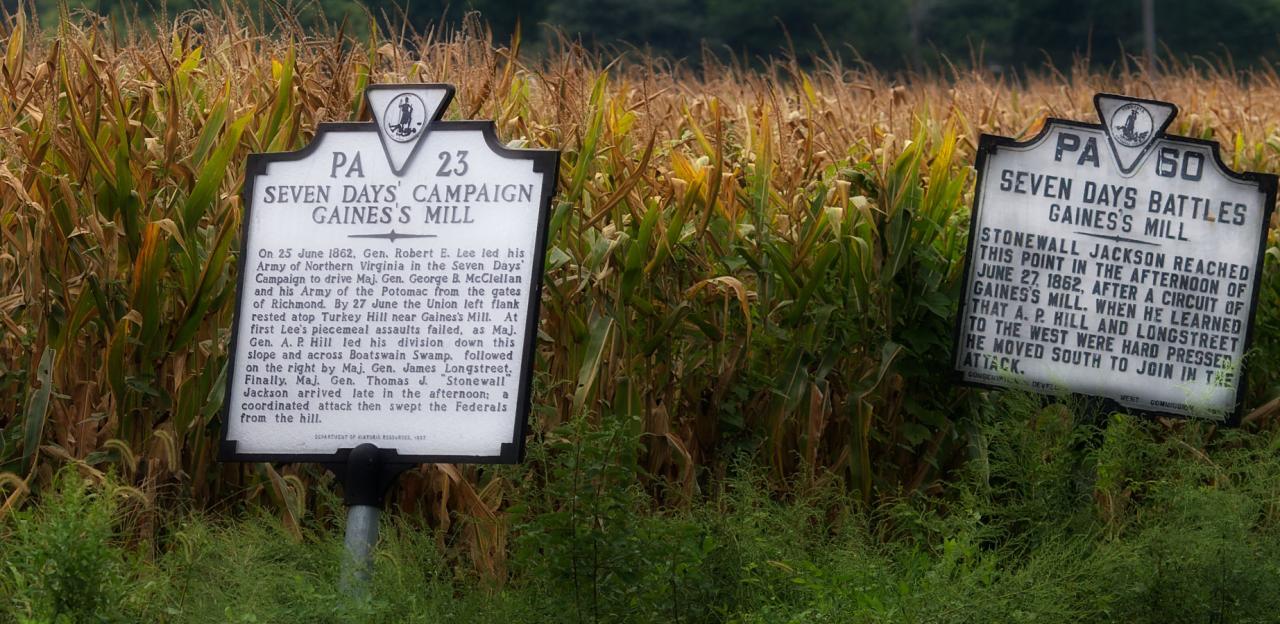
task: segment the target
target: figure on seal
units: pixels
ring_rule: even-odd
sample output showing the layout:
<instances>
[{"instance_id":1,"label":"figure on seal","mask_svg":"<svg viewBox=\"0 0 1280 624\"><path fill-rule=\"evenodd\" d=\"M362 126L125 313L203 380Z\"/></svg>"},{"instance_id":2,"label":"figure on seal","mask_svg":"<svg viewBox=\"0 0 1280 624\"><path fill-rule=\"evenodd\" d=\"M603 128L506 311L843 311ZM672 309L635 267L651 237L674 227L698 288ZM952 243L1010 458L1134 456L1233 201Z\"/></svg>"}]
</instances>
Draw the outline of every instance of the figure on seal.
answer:
<instances>
[{"instance_id":1,"label":"figure on seal","mask_svg":"<svg viewBox=\"0 0 1280 624\"><path fill-rule=\"evenodd\" d=\"M1135 127L1138 115L1138 108L1131 108L1128 116L1124 124L1116 127L1124 141L1128 143L1138 143L1144 141L1149 134L1149 130L1144 132L1138 133Z\"/></svg>"},{"instance_id":2,"label":"figure on seal","mask_svg":"<svg viewBox=\"0 0 1280 624\"><path fill-rule=\"evenodd\" d=\"M397 123L389 126L389 130L401 137L411 136L416 129L413 126L413 107L409 102L409 98L406 94L398 106L400 115Z\"/></svg>"}]
</instances>

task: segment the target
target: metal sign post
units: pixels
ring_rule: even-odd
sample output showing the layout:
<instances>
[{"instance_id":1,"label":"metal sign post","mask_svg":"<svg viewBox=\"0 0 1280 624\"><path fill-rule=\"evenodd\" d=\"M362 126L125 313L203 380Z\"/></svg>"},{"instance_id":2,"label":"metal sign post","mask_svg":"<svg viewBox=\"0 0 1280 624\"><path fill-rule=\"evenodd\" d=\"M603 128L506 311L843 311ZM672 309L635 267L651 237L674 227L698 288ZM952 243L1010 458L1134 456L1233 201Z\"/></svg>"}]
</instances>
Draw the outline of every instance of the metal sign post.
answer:
<instances>
[{"instance_id":1,"label":"metal sign post","mask_svg":"<svg viewBox=\"0 0 1280 624\"><path fill-rule=\"evenodd\" d=\"M364 443L351 450L345 463L329 465L331 469L339 476L344 486L344 502L348 507L340 588L346 595L358 600L367 599L373 570L373 551L378 539L380 513L386 491L410 464L386 462L376 445Z\"/></svg>"},{"instance_id":2,"label":"metal sign post","mask_svg":"<svg viewBox=\"0 0 1280 624\"><path fill-rule=\"evenodd\" d=\"M345 594L357 600L365 600L369 595L369 585L372 577L373 563L373 550L378 538L378 527L380 508L372 505L351 505L348 510L347 523L344 540L344 557L340 589Z\"/></svg>"}]
</instances>

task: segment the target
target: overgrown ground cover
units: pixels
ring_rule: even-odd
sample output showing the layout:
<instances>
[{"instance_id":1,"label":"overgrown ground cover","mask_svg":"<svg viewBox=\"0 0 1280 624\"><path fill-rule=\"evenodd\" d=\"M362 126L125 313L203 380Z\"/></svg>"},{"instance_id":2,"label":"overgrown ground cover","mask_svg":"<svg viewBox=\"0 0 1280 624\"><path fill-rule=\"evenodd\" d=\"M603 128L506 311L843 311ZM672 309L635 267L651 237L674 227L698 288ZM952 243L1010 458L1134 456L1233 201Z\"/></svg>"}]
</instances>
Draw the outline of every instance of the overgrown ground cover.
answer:
<instances>
[{"instance_id":1,"label":"overgrown ground cover","mask_svg":"<svg viewBox=\"0 0 1280 624\"><path fill-rule=\"evenodd\" d=\"M584 436L575 453L547 462L557 476L545 490L520 490L511 517L511 558L501 580L457 565L442 530L427 530L402 515L384 523L372 600L353 604L336 590L341 536L322 523L304 522L301 541L274 515L261 508L229 516L166 508L163 537L140 542L143 502L120 485L87 486L70 470L40 503L9 515L0 528L6 549L0 593L9 621L60 622L803 622L1114 622L1137 623L1274 622L1280 610L1280 459L1276 437L1189 427L1176 431L1121 415L1092 423L1073 418L1071 407L1008 395L983 409L973 423L986 442L983 452L949 480L946 503L912 495L868 508L850 504L848 491L833 479L811 482L779 501L763 470L747 461L696 506L659 510L614 457L621 428ZM528 514L549 493L579 502L578 510Z\"/></svg>"},{"instance_id":2,"label":"overgrown ground cover","mask_svg":"<svg viewBox=\"0 0 1280 624\"><path fill-rule=\"evenodd\" d=\"M65 608L130 621L315 621L344 608L330 590L341 507L331 477L314 465L220 465L213 460L233 298L244 154L303 146L319 121L358 118L368 82L440 81L459 87L450 118L494 118L505 141L564 150L543 302L529 462L517 467L424 466L405 475L393 501L397 516L380 556L382 591L363 618L402 622L408 612L488 622L500 616L576 621L689 620L1077 621L1267 621L1276 616L1265 588L1280 572L1275 548L1280 370L1280 229L1273 226L1249 370L1248 425L1239 431L1102 414L1094 406L976 392L950 385L950 335L966 234L973 149L981 132L1028 136L1045 116L1093 119L1091 95L1101 89L1174 100L1183 110L1170 131L1222 141L1224 161L1236 168L1280 172L1280 75L1218 67L1165 67L1157 74L1047 72L1016 82L977 72L893 79L835 61L779 59L752 69L705 59L698 69L637 56L615 63L562 42L538 60L519 57L519 41L492 43L480 28L430 37L261 30L239 12L186 14L157 32L120 33L87 18L69 18L53 33L12 17L0 33L0 477L5 560L0 587L13 618L47 617L67 595L85 598Z\"/></svg>"}]
</instances>

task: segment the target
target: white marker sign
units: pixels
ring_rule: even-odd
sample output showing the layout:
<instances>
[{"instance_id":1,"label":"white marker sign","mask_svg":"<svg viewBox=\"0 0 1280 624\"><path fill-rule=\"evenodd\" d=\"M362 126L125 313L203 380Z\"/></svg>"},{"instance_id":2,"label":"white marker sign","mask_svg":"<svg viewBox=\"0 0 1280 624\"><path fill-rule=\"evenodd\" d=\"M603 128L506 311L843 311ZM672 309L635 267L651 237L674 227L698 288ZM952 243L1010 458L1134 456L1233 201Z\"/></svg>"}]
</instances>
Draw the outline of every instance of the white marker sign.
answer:
<instances>
[{"instance_id":1,"label":"white marker sign","mask_svg":"<svg viewBox=\"0 0 1280 624\"><path fill-rule=\"evenodd\" d=\"M492 121L439 121L453 94L452 86L419 84L370 86L366 100L374 121L320 124L313 142L299 152L252 155L247 165L240 284L225 407L221 459L233 461L332 461L342 452L368 442L406 462L517 462L522 455L549 205L555 187L558 151L506 149L495 137Z\"/></svg>"},{"instance_id":2,"label":"white marker sign","mask_svg":"<svg viewBox=\"0 0 1280 624\"><path fill-rule=\"evenodd\" d=\"M983 134L976 164L978 172L962 301L956 329L956 366L965 382L981 386L1022 388L1040 392L1067 391L1109 399L1131 411L1180 415L1230 422L1238 421L1244 389L1243 377L1268 225L1278 182L1274 175L1232 172L1220 161L1217 143L1163 134L1178 110L1170 103L1101 94L1094 98L1102 125L1050 119L1037 137L1025 142Z\"/></svg>"}]
</instances>

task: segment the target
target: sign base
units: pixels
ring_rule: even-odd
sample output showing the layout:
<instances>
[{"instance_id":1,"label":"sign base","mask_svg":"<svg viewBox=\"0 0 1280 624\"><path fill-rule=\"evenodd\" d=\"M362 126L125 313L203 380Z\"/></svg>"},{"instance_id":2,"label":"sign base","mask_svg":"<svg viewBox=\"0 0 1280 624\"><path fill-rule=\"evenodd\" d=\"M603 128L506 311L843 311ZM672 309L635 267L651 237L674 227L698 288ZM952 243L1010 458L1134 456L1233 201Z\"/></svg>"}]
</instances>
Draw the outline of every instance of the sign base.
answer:
<instances>
[{"instance_id":1,"label":"sign base","mask_svg":"<svg viewBox=\"0 0 1280 624\"><path fill-rule=\"evenodd\" d=\"M346 463L325 465L344 483L344 502L348 507L340 587L343 593L355 600L364 600L369 597L373 568L373 551L378 539L379 517L385 494L401 473L410 468L411 464L388 461L386 456L394 457L395 451L380 450L374 444L364 443L347 452Z\"/></svg>"}]
</instances>

